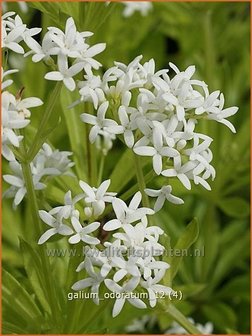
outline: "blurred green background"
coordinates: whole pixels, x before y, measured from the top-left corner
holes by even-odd
[[[250,3],[217,3],[161,2],[153,3],[153,8],[145,18],[138,13],[129,18],[122,17],[123,3],[112,3],[106,7],[104,3],[28,3],[28,12],[22,13],[16,3],[8,3],[8,10],[15,10],[29,26],[42,26],[45,33],[47,26],[56,25],[62,28],[68,16],[73,16],[79,29],[95,31],[92,42],[107,42],[107,48],[98,58],[104,66],[104,70],[113,65],[113,61],[129,62],[136,56],[142,53],[145,61],[154,58],[157,70],[168,67],[168,62],[174,62],[181,70],[192,64],[196,65],[196,78],[206,81],[211,90],[222,90],[226,99],[226,106],[238,106],[240,111],[231,119],[238,133],[233,134],[223,125],[210,121],[199,124],[198,130],[213,137],[212,150],[214,155],[213,164],[217,173],[216,180],[210,184],[213,191],[209,192],[198,186],[187,192],[178,182],[173,184],[174,194],[184,197],[185,204],[179,208],[167,204],[158,215],[158,222],[171,238],[171,247],[175,244],[187,225],[194,216],[198,218],[200,227],[198,239],[191,249],[200,248],[204,253],[203,257],[185,257],[172,285],[184,293],[183,300],[175,302],[178,309],[201,324],[211,320],[214,326],[214,333],[248,334],[250,329],[250,230],[249,226],[250,202],[250,50]],[[40,261],[28,205],[25,201],[15,212],[12,208],[12,201],[4,199],[2,205],[3,212],[2,239],[3,277],[3,333],[48,333],[53,331],[48,322],[48,305],[35,269]],[[171,320],[159,309],[141,311],[128,305],[116,319],[111,319],[111,305],[98,307],[90,302],[70,302],[66,300],[66,294],[76,277],[74,269],[80,260],[72,260],[68,268],[69,257],[52,258],[53,268],[52,276],[57,284],[60,311],[54,313],[62,317],[62,328],[56,333],[123,333],[134,318],[148,314],[150,323],[146,322],[142,333],[161,334],[170,327]],[[21,69],[10,90],[15,93],[24,85],[25,97],[36,96],[46,102],[53,85],[43,79],[46,67],[10,53],[8,57],[8,67]],[[106,161],[104,178],[112,178],[112,189],[121,194],[135,184],[134,168],[126,150],[123,154],[121,144],[116,142]],[[55,148],[71,150],[71,122],[78,119],[84,106],[71,110],[65,109],[78,95],[70,94],[64,90],[56,108],[61,116],[61,122],[49,139]],[[67,188],[74,188],[78,182],[70,177],[61,177],[51,182],[45,192],[45,199],[52,205],[60,203]],[[32,137],[45,107],[41,106],[32,113],[31,124],[26,132],[28,142]],[[47,244],[51,247],[68,247],[65,239]],[[158,187],[164,183],[163,178],[156,178],[147,186]],[[81,123],[78,128],[85,144],[85,127]],[[8,172],[8,165],[3,161],[3,173]],[[20,239],[24,240],[20,247]]]

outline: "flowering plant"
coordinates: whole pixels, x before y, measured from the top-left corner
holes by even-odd
[[[160,222],[168,203],[177,213],[186,201],[182,194],[195,189],[206,194],[211,192],[211,186],[219,172],[215,167],[215,156],[211,148],[216,139],[208,130],[208,124],[220,123],[235,134],[236,130],[229,118],[237,114],[238,106],[226,107],[224,96],[219,90],[210,90],[209,85],[198,76],[195,65],[190,65],[181,70],[173,62],[168,62],[167,67],[159,70],[154,58],[147,59],[142,55],[134,57],[128,62],[118,62],[116,53],[111,65],[104,67],[101,55],[106,52],[106,45],[95,32],[98,27],[91,28],[91,16],[98,12],[100,19],[112,11],[116,4],[63,4],[62,18],[58,18],[59,4],[33,3],[34,7],[49,15],[49,22],[45,21],[45,29],[28,27],[14,10],[2,15],[2,46],[5,64],[2,70],[2,154],[10,169],[2,177],[9,186],[4,193],[4,197],[13,199],[12,207],[17,210],[25,200],[31,216],[32,234],[21,236],[20,247],[24,257],[25,269],[32,283],[36,298],[30,297],[26,289],[22,289],[22,300],[29,302],[28,315],[34,318],[34,326],[45,332],[57,332],[63,331],[81,333],[89,331],[93,321],[107,305],[114,319],[131,306],[141,310],[151,311],[155,309],[171,319],[171,330],[178,325],[190,333],[200,333],[200,328],[191,318],[187,319],[172,301],[181,291],[174,286],[173,280],[181,264],[181,256],[171,256],[168,252],[171,246],[169,228]],[[21,87],[15,93],[13,81],[19,70],[11,67],[10,56],[18,54],[35,70],[42,69],[38,81],[42,80],[49,89],[43,97],[27,97],[25,88]],[[64,261],[63,279],[56,282],[53,267],[58,270],[60,266],[49,258],[51,249],[47,246],[74,246],[75,257]],[[175,246],[177,250],[188,249],[198,239],[199,225],[194,213],[190,217],[191,221]],[[144,17],[153,9],[150,3],[124,3],[124,21],[138,9]],[[64,295],[64,290],[75,295],[81,292],[86,294],[98,308],[89,302],[81,304],[67,302],[71,296]],[[62,142],[67,135],[68,143],[65,148],[57,149],[52,137],[59,129],[62,133]],[[40,110],[39,124],[33,123],[33,107]],[[82,313],[88,314],[89,309],[93,312],[84,324],[80,322]],[[70,316],[69,326],[63,323],[63,319],[68,315],[72,308],[75,313]],[[6,272],[4,276],[17,286],[15,277]],[[64,306],[65,316],[57,313]],[[9,328],[17,332],[11,321]]]

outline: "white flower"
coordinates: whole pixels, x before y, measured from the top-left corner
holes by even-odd
[[[71,235],[74,231],[68,226],[63,223],[63,212],[59,212],[56,214],[56,218],[52,215],[53,211],[51,211],[47,212],[43,210],[39,210],[39,215],[43,222],[50,226],[52,228],[48,230],[39,238],[38,244],[42,244],[46,242],[49,238],[58,233],[59,234],[65,236]]]
[[[165,186],[163,186],[160,190],[146,189],[145,188],[145,192],[148,196],[153,197],[157,197],[157,199],[154,206],[154,211],[157,212],[163,207],[165,200],[167,200],[174,204],[183,204],[184,202],[183,200],[171,194],[172,190],[172,187],[169,185]]]
[[[123,257],[119,258],[114,258],[114,260],[113,261],[115,266],[119,268],[119,270],[114,274],[113,279],[116,282],[118,282],[122,280],[128,274],[134,277],[139,277],[142,275],[141,274],[136,264],[136,259],[137,261],[138,257],[130,256],[126,261]]]
[[[53,53],[54,55],[58,55],[62,54],[67,56],[70,57],[75,58],[79,56],[79,53],[85,46],[82,34],[78,32],[77,33],[76,27],[74,21],[72,17],[69,17],[66,22],[65,30],[64,34],[60,29],[53,27],[49,28],[51,40],[55,43],[55,45],[53,49]],[[86,38],[87,37],[92,35],[92,33],[88,32],[84,34]]]
[[[132,148],[134,144],[134,138],[133,129],[134,131],[137,127],[135,123],[135,126],[129,119],[129,117],[126,111],[126,110],[125,106],[120,106],[119,111],[118,109],[118,114],[120,121],[121,124],[123,128],[123,132],[124,138],[126,145],[130,148]]]
[[[153,158],[153,168],[157,175],[161,175],[160,174],[162,170],[162,157],[174,157],[179,156],[179,152],[173,148],[168,147],[163,145],[163,139],[162,134],[159,129],[159,128],[155,127],[153,130],[153,147],[151,146],[144,146],[134,147],[134,152],[138,155],[148,156],[152,156]]]
[[[95,245],[100,243],[99,239],[96,238],[89,235],[91,233],[95,231],[100,225],[100,223],[98,222],[94,222],[83,227],[80,223],[78,218],[73,216],[72,218],[71,216],[71,222],[76,234],[75,234],[69,238],[69,243],[71,244],[75,244],[81,241],[81,240],[86,243],[88,244]]]
[[[11,79],[3,81],[4,77],[5,77],[11,74],[18,72],[20,70],[15,69],[4,71],[2,67],[1,68],[1,78],[2,82],[1,87],[2,92],[4,90],[13,83],[13,80]]]
[[[73,152],[54,150],[45,142],[42,147],[36,156],[33,161],[33,173],[42,176],[47,175],[54,176],[66,174],[71,175],[68,171],[74,164],[68,157],[73,154],[71,153]]]
[[[211,112],[213,112],[208,115],[208,119],[217,121],[225,125],[234,133],[236,133],[236,131],[234,127],[230,121],[229,121],[225,119],[231,116],[232,116],[237,113],[238,109],[239,108],[235,106],[233,107],[223,109],[224,105],[224,96],[222,93],[220,96],[219,105],[218,107],[212,108]]]
[[[189,179],[187,175],[188,171],[195,167],[194,163],[190,162],[190,161],[186,163],[183,166],[181,163],[181,158],[180,156],[176,156],[173,160],[174,160],[174,168],[172,168],[166,169],[162,171],[162,175],[168,177],[172,177],[176,176],[185,187],[186,188],[189,190],[191,189],[191,184]]]
[[[83,69],[83,67],[81,63],[77,63],[73,65],[69,68],[68,65],[68,61],[66,56],[62,54],[58,54],[58,67],[59,71],[54,71],[50,72],[45,75],[45,79],[57,81],[63,81],[64,85],[71,91],[74,91],[76,84],[73,78],[71,77],[73,77]]]
[[[141,269],[143,274],[143,279],[147,280],[148,279],[152,276],[152,273],[157,274],[158,270],[162,270],[165,272],[170,266],[169,264],[163,261],[161,261],[155,260],[154,256],[158,256],[163,254],[163,250],[155,251],[153,246],[155,246],[152,242],[152,249],[148,249],[154,254],[149,254],[149,256],[141,258],[137,261],[137,263]],[[149,246],[151,246],[151,242],[149,242]]]
[[[164,233],[159,227],[152,226],[154,227],[147,227],[143,223],[139,223],[134,226],[127,224],[122,227],[125,233],[118,232],[114,233],[113,237],[122,241],[122,242],[127,248],[132,249],[137,256],[141,256],[143,258],[148,257],[152,257],[153,253],[157,256],[161,255],[164,249],[162,245],[158,243],[159,235]],[[146,275],[146,269],[145,271],[147,259],[145,261],[141,258],[137,260],[137,264],[142,268],[145,275]],[[150,261],[153,261],[148,259],[148,263],[147,267],[148,273],[150,269]],[[152,266],[156,267],[152,262]]]
[[[55,46],[55,44],[52,40],[51,35],[52,35],[50,31],[48,32],[47,32],[43,38],[41,46],[34,38],[28,35],[25,38],[25,42],[30,49],[24,56],[28,56],[32,54],[32,61],[36,63],[42,60],[46,60],[45,61],[49,60],[52,51]]]
[[[123,11],[123,16],[125,17],[129,17],[133,15],[134,13],[134,12],[138,11],[142,14],[140,15],[146,16],[150,10],[151,10],[153,5],[152,4],[151,2],[141,1],[143,2],[131,1],[127,1],[122,3],[126,6],[125,7]]]
[[[95,141],[95,144],[97,149],[102,151],[102,154],[106,156],[107,155],[109,150],[112,148],[113,144],[113,142],[116,138],[115,134],[113,134],[103,130],[102,132],[101,130]]]
[[[146,308],[146,304],[135,295],[134,296],[133,290],[135,290],[139,283],[139,277],[133,277],[127,282],[122,286],[119,285],[114,281],[110,279],[105,279],[105,284],[110,291],[117,294],[116,296],[116,300],[113,309],[112,316],[115,317],[120,313],[124,305],[126,300],[131,304],[136,307],[140,309],[144,309]]]
[[[23,40],[23,34],[26,29],[26,25],[22,22],[21,18],[17,15],[16,14],[15,19],[10,18],[16,13],[14,12],[8,12],[2,16],[2,33],[1,31],[2,39],[2,48],[7,48],[17,53],[22,54],[24,53],[24,50],[19,44],[20,41]]]
[[[91,287],[91,293],[93,294],[92,296],[94,303],[99,304],[99,288],[101,284],[104,280],[104,278],[101,274],[101,272],[96,272],[89,258],[86,258],[84,264],[85,269],[90,277],[80,280],[73,284],[72,289],[76,291],[82,290],[88,287]]]
[[[89,186],[86,182],[82,181],[79,182],[81,188],[84,192],[85,199],[84,197],[85,202],[88,206],[92,208],[93,215],[96,217],[101,215],[103,212],[105,208],[105,203],[111,203],[116,195],[116,193],[111,192],[107,192],[107,188],[108,189],[110,184],[110,180],[107,180],[101,183],[101,184],[98,188],[92,187]]]
[[[65,194],[64,199],[64,205],[56,207],[51,210],[51,214],[55,215],[56,214],[59,212],[61,213],[63,218],[65,219],[69,219],[70,218],[75,217],[79,218],[79,214],[78,210],[75,209],[75,204],[83,198],[83,196],[82,195],[78,195],[73,198],[72,199],[72,194],[70,190]]]
[[[8,183],[12,186],[3,194],[3,195],[9,198],[10,197],[14,197],[13,205],[15,207],[20,204],[24,197],[27,191],[24,180],[21,165],[16,161],[13,161],[9,162],[10,169],[13,171],[14,175],[10,175],[10,174],[3,175],[3,179]],[[40,179],[36,176],[33,176],[34,189],[36,190],[40,190],[46,187],[45,186],[45,185],[38,180]]]
[[[149,299],[150,305],[152,308],[156,306],[157,300],[157,294],[168,295],[174,291],[169,287],[163,285],[157,284],[161,281],[165,274],[166,269],[160,269],[154,277],[150,277],[146,280],[141,280],[140,282],[141,286],[147,290],[149,295]]]
[[[41,30],[40,28],[36,28],[28,29],[25,24],[23,24],[22,20],[19,15],[16,15],[14,19],[15,12],[7,12],[9,13],[5,13],[2,17],[2,30],[1,34],[2,40],[2,48],[6,48],[10,49],[15,52],[20,54],[24,54],[24,50],[22,46],[19,45],[20,42],[24,40],[27,36],[32,36],[38,34]]]
[[[105,96],[103,91],[101,88],[101,80],[100,76],[96,76],[92,75],[86,75],[83,77],[87,80],[77,83],[80,88],[79,92],[81,97],[81,99],[75,103],[73,104],[75,104],[81,101],[91,101],[93,104],[95,109],[97,109],[99,104],[105,101]]]
[[[23,137],[15,133],[15,130],[24,128],[28,125],[30,121],[25,118],[30,117],[30,111],[27,109],[29,108],[41,105],[43,103],[40,99],[33,97],[22,99],[17,99],[10,93],[5,90],[2,94],[2,155],[9,161],[14,161],[15,159],[14,155],[11,150],[10,145],[15,147],[19,147],[19,143]]]
[[[81,114],[81,120],[86,123],[93,125],[95,125],[90,129],[89,139],[91,143],[94,143],[98,136],[103,131],[105,131],[112,134],[118,134],[123,132],[123,127],[118,125],[114,120],[105,118],[105,115],[109,105],[110,104],[106,101],[107,102],[102,103],[99,108],[97,112],[97,117],[86,113]]]
[[[80,51],[80,54],[78,58],[77,56],[76,62],[80,62],[83,66],[83,67],[86,72],[86,73],[90,75],[92,73],[92,69],[93,67],[97,71],[102,64],[95,60],[93,57],[105,50],[106,46],[106,44],[104,43],[99,43],[90,47],[89,45],[85,44],[85,48]]]
[[[29,118],[31,114],[31,113],[29,109],[35,107],[41,106],[43,104],[42,100],[36,97],[31,97],[27,98],[21,99],[22,98],[16,99],[15,108],[17,112],[25,118]]]
[[[27,126],[30,121],[25,119],[15,110],[15,106],[16,102],[15,97],[11,94],[6,91],[2,93],[2,126],[1,124],[2,132],[2,155],[9,161],[14,161],[15,159],[14,155],[8,145],[12,145],[15,147],[19,147],[19,143],[22,139],[22,136],[16,136],[15,129],[21,129]]]
[[[116,198],[112,201],[112,205],[117,218],[109,221],[104,225],[103,229],[107,231],[112,231],[124,226],[128,224],[130,224],[139,220],[144,220],[142,221],[146,222],[146,215],[151,215],[155,212],[151,209],[143,207],[142,208],[138,208],[140,204],[142,197],[141,193],[137,192],[132,199],[128,207],[125,202],[120,199]]]

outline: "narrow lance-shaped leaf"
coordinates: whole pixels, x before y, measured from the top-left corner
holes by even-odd
[[[198,236],[199,232],[198,221],[194,218],[188,225],[184,231],[174,247],[174,251],[179,251],[178,256],[176,256],[176,252],[172,259],[171,268],[171,278],[173,279],[175,276],[177,272],[182,259],[184,250],[188,250],[191,245],[195,242]]]

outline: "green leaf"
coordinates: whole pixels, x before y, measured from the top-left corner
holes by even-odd
[[[18,322],[19,321],[21,325],[25,326],[26,330],[30,330],[30,332],[40,332],[41,326],[43,322],[44,318],[42,314],[30,293],[28,293],[20,283],[10,273],[3,269],[2,272],[2,291],[3,305],[4,323],[8,322],[11,323],[11,315],[9,315],[8,311],[12,310],[12,317]],[[30,323],[31,319],[33,321],[31,329],[30,327]]]
[[[47,300],[46,296],[47,290],[45,287],[45,282],[43,281],[44,277],[48,277],[48,274],[44,274],[42,262],[40,257],[35,248],[30,245],[26,242],[20,238],[20,246],[23,257],[25,269],[32,287],[38,299],[46,312],[50,313],[50,307]]]
[[[250,278],[248,274],[244,274],[246,275],[239,276],[229,281],[222,290],[218,291],[217,296],[220,299],[224,299],[243,300],[250,301],[249,294],[248,295],[250,288]]]
[[[219,206],[224,213],[232,217],[239,218],[244,218],[248,216],[249,216],[250,211],[250,207],[248,202],[242,198],[238,197],[228,197],[230,198],[225,198],[220,200],[218,203]]]
[[[237,319],[235,313],[231,307],[221,302],[213,302],[210,304],[202,306],[202,310],[207,320],[211,321],[216,328],[222,332],[225,332],[225,326],[227,326],[232,329],[236,329]]]
[[[191,245],[196,241],[199,233],[199,229],[198,222],[195,217],[188,225],[184,231],[174,247],[174,255],[172,259],[171,268],[171,278],[173,279],[175,276],[178,270],[183,257],[183,251],[188,250]],[[178,251],[178,256],[176,256],[176,251]]]
[[[70,93],[67,89],[63,87],[61,93],[60,97],[62,109],[64,115],[70,141],[71,146],[71,150],[73,153],[73,157],[79,180],[80,179],[86,180],[87,164],[85,159],[87,154],[85,143],[90,140],[87,137],[87,133],[85,125],[80,119],[80,114],[84,112],[84,105],[83,103],[70,109],[67,107],[75,101],[79,99],[79,94],[75,92],[76,93]]]
[[[55,106],[58,100],[62,86],[62,82],[57,82],[48,100],[46,108],[44,113],[39,124],[37,132],[33,140],[31,147],[30,146],[27,156],[30,163],[38,152],[41,147],[48,137],[57,126],[60,122],[60,117],[61,109],[57,108],[55,110]]]
[[[200,293],[205,289],[206,285],[207,284],[195,283],[190,283],[192,284],[187,284],[179,286],[174,286],[173,290],[181,291],[183,294],[183,299],[194,296]]]
[[[229,272],[234,269],[235,266],[240,264],[243,259],[249,256],[249,251],[250,237],[246,234],[240,238],[233,242],[232,246],[229,247],[231,248],[226,249],[222,252],[213,272],[210,285],[208,289],[212,288],[213,289],[225,276]]]

